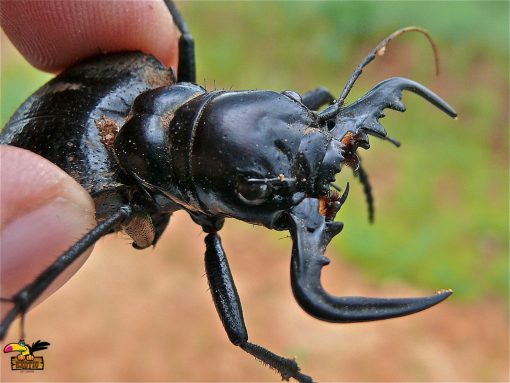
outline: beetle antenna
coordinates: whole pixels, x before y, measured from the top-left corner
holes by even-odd
[[[108,218],[98,224],[85,235],[39,275],[34,281],[24,287],[11,298],[2,298],[2,301],[10,301],[15,305],[0,322],[0,340],[3,340],[11,323],[20,315],[22,319],[21,323],[22,329],[22,333],[24,333],[24,315],[28,309],[33,303],[66,268],[72,263],[86,250],[102,237],[108,233],[119,225],[126,224],[131,218],[133,213],[131,206],[127,205],[121,207]]]
[[[409,26],[398,30],[389,35],[376,46],[355,69],[345,86],[340,96],[332,106],[319,115],[319,121],[323,122],[333,117],[337,114],[344,103],[353,86],[362,73],[363,69],[378,56],[384,55],[388,43],[397,37],[407,32],[418,32],[424,34],[432,47],[435,64],[436,75],[439,75],[439,57],[436,45],[428,31],[419,27]]]

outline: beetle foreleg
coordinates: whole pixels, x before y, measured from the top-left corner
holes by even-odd
[[[109,233],[110,231],[130,218],[132,214],[131,206],[127,205],[119,208],[120,209],[107,219],[100,223],[86,234],[51,265],[46,269],[31,283],[23,288],[11,298],[2,298],[3,301],[9,301],[15,304],[14,306],[3,319],[0,325],[0,340],[3,340],[10,325],[14,321],[18,315],[21,315],[22,321],[27,310],[33,303],[50,285],[55,279],[87,249],[103,236]],[[22,327],[22,338],[24,331]]]
[[[174,4],[172,0],[164,0],[165,3],[173,18],[176,25],[181,33],[179,40],[179,48],[178,77],[178,82],[196,82],[195,56],[194,41],[192,36],[190,33],[186,23]]]
[[[305,106],[311,110],[316,111],[321,107],[326,105],[330,105],[335,101],[334,97],[325,87],[320,87],[313,90],[307,92],[302,95],[302,102]]]
[[[253,356],[260,361],[281,374],[282,378],[286,380],[293,378],[301,382],[312,382],[312,378],[304,374],[300,373],[300,369],[295,360],[281,357],[262,347],[248,342],[248,333],[244,321],[241,304],[221,241],[220,237],[215,231],[207,235],[205,239],[206,247],[205,261],[206,271],[210,288],[216,308],[224,327],[231,342]]]

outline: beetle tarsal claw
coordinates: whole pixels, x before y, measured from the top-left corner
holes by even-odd
[[[357,297],[336,297],[329,294],[323,289],[320,281],[321,269],[330,262],[324,255],[325,249],[334,236],[338,234],[343,228],[343,223],[328,221],[319,212],[319,199],[307,198],[289,212],[291,224],[290,231],[293,241],[291,268],[291,279],[294,296],[302,308],[311,315],[319,319],[332,322],[358,322],[385,319],[406,315],[424,310],[444,300],[451,294],[451,290],[442,290],[432,296],[416,298],[398,298],[394,299]]]

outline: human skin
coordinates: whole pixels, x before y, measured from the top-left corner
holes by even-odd
[[[87,58],[111,52],[130,51],[141,51],[153,55],[167,66],[177,67],[179,33],[168,10],[162,0],[118,1],[79,1],[53,0],[43,1],[18,0],[0,2],[0,21],[2,28],[13,44],[32,65],[44,71],[58,73],[75,63]],[[23,149],[1,145],[0,153],[0,296],[7,299],[32,281],[82,236],[95,225],[93,201],[86,191],[72,178],[59,168],[42,157]],[[39,302],[62,286],[83,264],[92,251],[92,246],[56,280],[37,302]],[[1,313],[2,317],[13,304],[2,302]]]

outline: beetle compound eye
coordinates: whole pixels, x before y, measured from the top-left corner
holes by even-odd
[[[255,182],[249,181],[241,181],[237,187],[237,193],[240,199],[244,202],[251,205],[257,205],[261,204],[266,201],[272,192],[271,188],[268,184],[264,183]]]

